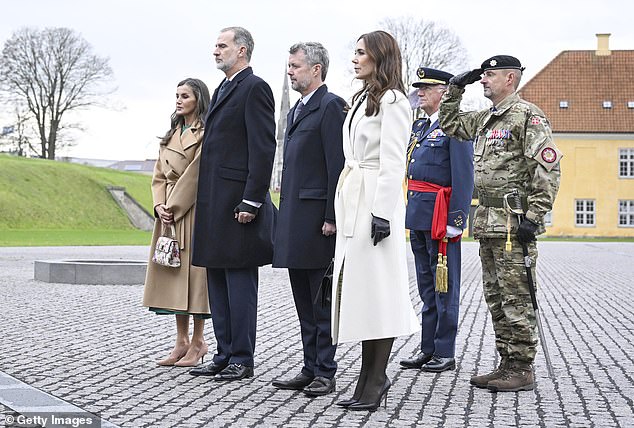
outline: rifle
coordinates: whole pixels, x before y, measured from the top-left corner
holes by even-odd
[[[533,308],[537,323],[540,340],[544,353],[548,374],[551,379],[554,379],[551,361],[538,308],[538,304],[535,285],[532,274],[531,267],[531,260],[528,253],[528,247],[526,243],[520,242],[522,248],[529,289]],[[518,225],[522,223],[525,214],[523,210],[519,193],[516,188],[513,191],[504,195],[504,203],[509,213],[517,216],[518,221]],[[507,250],[511,251],[509,247],[510,242],[507,242]],[[510,233],[510,224],[507,225],[508,233]]]

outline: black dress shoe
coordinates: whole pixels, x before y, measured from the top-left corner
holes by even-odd
[[[421,352],[414,357],[410,359],[405,359],[400,361],[400,365],[405,368],[411,368],[420,369],[423,365],[427,363],[432,359],[433,355],[431,354],[425,354]]]
[[[212,361],[212,362],[208,364],[203,366],[199,366],[190,370],[188,374],[195,376],[214,376],[219,373],[227,367],[227,364],[219,364]]]
[[[214,381],[233,381],[253,377],[254,372],[252,367],[245,366],[240,364],[233,363],[228,365],[224,370],[214,376]]]
[[[314,378],[314,380],[309,385],[304,388],[304,392],[306,395],[311,397],[322,396],[333,392],[335,389],[336,382],[334,378],[331,379],[324,377],[319,376]]]
[[[289,380],[276,380],[272,381],[272,385],[277,388],[287,390],[303,390],[307,386],[313,381],[314,377],[306,375],[302,372],[300,374],[293,378]]]
[[[421,370],[428,372],[440,372],[450,370],[455,370],[455,359],[450,357],[440,357],[434,356],[432,359],[421,367]]]

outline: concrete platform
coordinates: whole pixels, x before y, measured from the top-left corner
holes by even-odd
[[[0,402],[12,409],[14,413],[6,412],[4,420],[7,426],[25,426],[23,419],[29,422],[48,427],[67,426],[59,420],[83,420],[85,425],[99,426],[103,428],[117,428],[117,426],[65,401],[46,393],[0,371]],[[11,424],[11,416],[15,417]],[[20,419],[18,415],[23,415]]]
[[[144,282],[148,262],[139,260],[35,260],[34,265],[34,279],[45,282],[54,283],[81,284],[92,285],[101,284],[124,285],[139,284]]]

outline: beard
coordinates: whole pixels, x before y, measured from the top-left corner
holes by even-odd
[[[291,80],[291,85],[292,89],[298,92],[302,93],[309,87],[311,82],[310,79],[306,78],[307,79],[298,79],[294,81]]]
[[[216,62],[216,68],[222,71],[225,72],[229,70],[236,64],[237,60],[237,58],[229,58],[225,60],[223,60],[220,62]]]

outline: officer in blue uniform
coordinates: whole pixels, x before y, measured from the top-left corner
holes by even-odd
[[[401,367],[421,369],[432,373],[455,369],[455,347],[459,310],[461,259],[460,237],[466,225],[473,191],[473,147],[471,143],[450,138],[439,128],[438,117],[439,105],[452,74],[439,70],[421,67],[417,71],[418,81],[412,85],[418,89],[419,105],[429,118],[414,121],[408,153],[407,177],[408,181],[408,202],[406,214],[406,226],[410,231],[410,241],[414,256],[419,293],[423,303],[421,352],[412,358],[400,361]],[[437,287],[436,276],[439,251],[446,254],[446,287]]]

